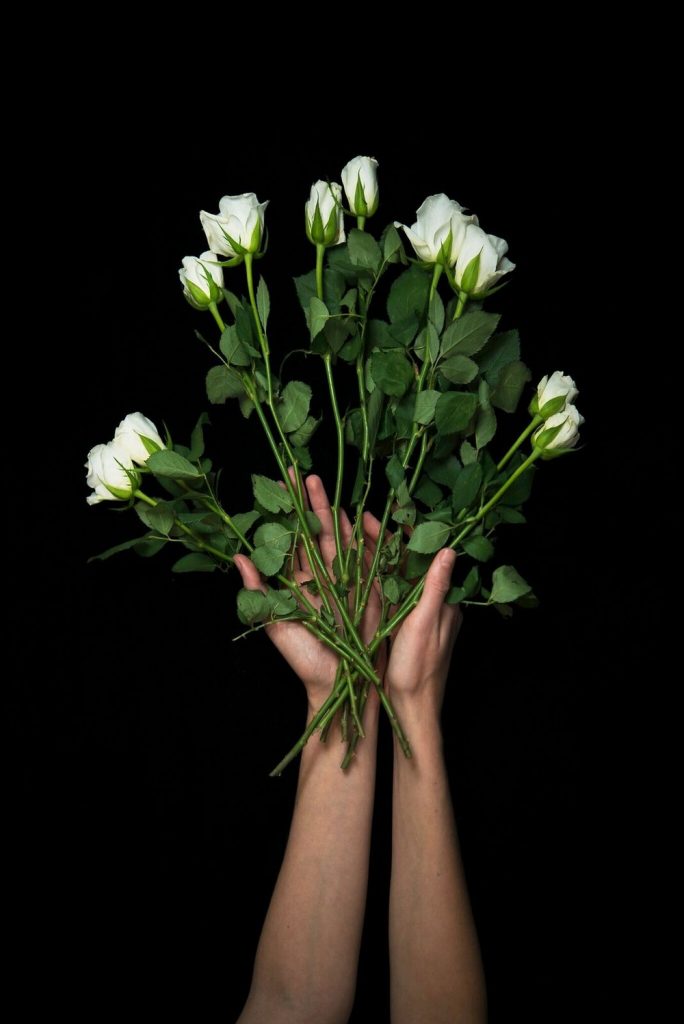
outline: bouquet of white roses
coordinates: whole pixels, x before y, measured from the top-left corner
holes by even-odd
[[[565,454],[576,445],[582,418],[574,403],[578,393],[573,380],[559,371],[541,379],[529,403],[527,421],[508,451],[497,451],[495,439],[501,413],[514,414],[531,375],[521,358],[518,331],[498,329],[500,317],[483,306],[513,269],[504,239],[485,233],[474,216],[443,194],[427,197],[411,227],[394,222],[376,238],[365,226],[378,209],[377,161],[357,156],[341,172],[342,183],[316,181],[305,207],[305,230],[315,249],[315,268],[294,281],[308,331],[308,352],[322,360],[336,440],[337,461],[331,507],[335,554],[325,561],[315,540],[321,524],[307,504],[304,476],[313,466],[309,445],[322,419],[309,383],[279,378],[272,365],[269,289],[254,265],[266,252],[265,204],[252,193],[221,198],[218,214],[199,214],[210,248],[199,257],[184,257],[179,274],[186,300],[199,311],[208,312],[218,331],[215,340],[198,335],[216,359],[206,378],[207,398],[216,405],[235,399],[244,418],[258,420],[274,458],[276,477],[252,475],[253,507],[241,512],[223,506],[219,476],[206,456],[203,431],[209,417],[202,413],[187,446],[175,443],[140,412],[127,415],[108,444],[99,444],[88,453],[89,502],[126,501],[143,523],[146,533],[102,553],[101,559],[128,548],[149,557],[173,542],[188,550],[172,567],[175,572],[228,570],[237,554],[247,554],[263,577],[261,590],[242,589],[237,596],[238,617],[252,630],[276,621],[298,621],[339,657],[333,689],[297,743],[273,771],[278,775],[317,729],[323,739],[336,715],[340,716],[348,766],[363,735],[363,714],[370,688],[375,686],[406,756],[411,748],[376,671],[378,651],[418,602],[429,563],[440,548],[451,547],[460,555],[449,602],[493,606],[504,614],[536,602],[530,586],[510,564],[489,569],[498,527],[526,522],[520,508],[530,495],[535,463]],[[368,544],[363,522],[369,495],[385,491],[376,544]],[[371,596],[379,603],[379,622],[369,643],[360,627]],[[354,458],[349,521],[341,509],[346,459],[351,449]],[[340,409],[337,374],[348,374],[357,396],[352,408]],[[415,254],[406,256],[400,229]]]

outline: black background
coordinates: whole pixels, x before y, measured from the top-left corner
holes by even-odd
[[[626,669],[639,654],[655,606],[639,604],[649,581],[633,577],[625,524],[614,509],[647,445],[632,434],[617,441],[611,403],[622,390],[618,357],[621,329],[613,272],[622,250],[613,187],[621,158],[608,120],[600,149],[590,142],[585,112],[568,102],[550,122],[531,98],[519,98],[514,112],[490,126],[432,126],[400,136],[382,115],[376,128],[337,130],[280,112],[254,111],[260,128],[225,118],[208,130],[180,119],[171,131],[114,104],[103,106],[95,124],[71,126],[64,140],[74,188],[63,200],[59,232],[68,253],[55,312],[59,338],[40,354],[44,415],[38,419],[60,453],[52,462],[48,505],[42,478],[19,550],[38,556],[12,612],[15,758],[17,885],[25,943],[48,991],[68,998],[76,1017],[101,1004],[168,1010],[188,1006],[196,1017],[217,1003],[232,1020],[246,996],[255,946],[286,841],[297,769],[274,781],[267,773],[298,735],[304,714],[301,686],[259,635],[234,643],[236,577],[170,574],[168,552],[149,562],[128,554],[87,566],[86,558],[137,531],[135,516],[87,506],[83,465],[88,448],[108,438],[126,413],[139,409],[183,442],[206,403],[202,379],[211,362],[192,330],[213,330],[208,317],[186,306],[176,277],[181,258],[205,249],[197,211],[216,209],[220,195],[252,190],[268,200],[269,252],[259,265],[272,291],[271,335],[276,358],[306,341],[290,278],[312,267],[313,250],[304,237],[302,209],[312,180],[338,174],[355,153],[373,153],[380,161],[381,207],[369,227],[377,233],[392,218],[409,222],[425,195],[443,190],[477,213],[485,229],[508,239],[516,269],[507,288],[489,304],[522,332],[523,351],[535,380],[558,367],[577,378],[585,424],[582,452],[540,468],[527,525],[503,532],[498,553],[533,583],[542,607],[507,620],[475,608],[467,614],[454,658],[444,718],[448,762],[467,873],[487,971],[492,1021],[599,1019],[615,1000],[612,960],[620,814],[616,804]],[[354,1022],[369,1019],[371,1003],[386,1000],[391,746],[385,729],[381,742],[368,909]],[[208,452],[224,469],[222,497],[230,511],[250,508],[249,472],[273,472],[256,424],[230,406],[211,409]],[[314,447],[317,471],[331,479],[330,433],[323,432]],[[293,358],[287,372],[322,383],[319,365]]]

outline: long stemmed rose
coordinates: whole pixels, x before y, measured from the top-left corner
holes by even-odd
[[[498,528],[524,521],[520,509],[529,496],[536,463],[565,455],[576,447],[583,419],[575,404],[579,392],[572,378],[558,370],[542,378],[529,404],[529,418],[507,452],[494,454],[500,416],[514,413],[531,374],[521,359],[518,332],[499,329],[499,316],[481,308],[515,266],[506,258],[507,242],[482,230],[476,217],[444,194],[427,197],[411,227],[394,222],[377,239],[364,228],[378,206],[377,160],[359,156],[342,168],[342,184],[317,180],[305,205],[305,230],[316,252],[314,268],[294,281],[308,328],[311,353],[322,358],[338,456],[332,505],[336,552],[332,570],[322,559],[315,538],[320,524],[305,505],[303,476],[314,463],[310,445],[322,417],[311,387],[302,380],[281,381],[273,369],[269,293],[264,277],[255,275],[255,262],[265,254],[265,206],[254,193],[222,197],[218,214],[200,213],[210,248],[199,257],[185,257],[179,273],[185,296],[195,309],[212,313],[219,335],[206,341],[216,361],[207,374],[207,396],[214,405],[237,399],[243,417],[254,416],[265,434],[280,480],[256,474],[252,478],[253,508],[228,513],[218,492],[218,477],[205,453],[203,413],[187,446],[162,439],[154,424],[138,412],[125,417],[109,443],[92,448],[88,461],[89,504],[117,500],[132,505],[148,532],[99,556],[130,548],[149,556],[175,541],[187,550],[173,567],[178,572],[229,569],[237,552],[248,554],[266,581],[263,590],[238,592],[238,616],[250,629],[275,620],[296,620],[339,655],[339,672],[332,691],[299,740],[273,772],[278,775],[317,729],[324,739],[333,717],[339,713],[348,748],[342,764],[347,767],[363,734],[363,715],[370,687],[375,686],[403,750],[410,756],[409,742],[373,667],[380,647],[417,603],[433,553],[446,545],[458,551],[457,575],[449,600],[467,605],[491,605],[503,613],[536,603],[530,586],[510,564],[488,570]],[[388,488],[378,536],[386,538],[367,558],[362,522],[371,485],[384,477]],[[345,462],[351,452],[357,463],[349,505],[354,511],[351,541],[345,541],[340,526]],[[372,588],[382,594],[382,615],[373,640],[365,645],[359,631]],[[355,382],[359,405],[342,411],[335,378],[346,368]],[[297,583],[289,562],[300,545],[306,553],[311,578]],[[379,283],[388,272],[397,270],[383,311],[376,308]],[[224,288],[224,269],[243,274],[246,294]],[[408,261],[396,227],[402,227],[416,257]]]

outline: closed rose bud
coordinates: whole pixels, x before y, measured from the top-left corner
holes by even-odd
[[[269,201],[260,204],[254,192],[235,196],[223,196],[219,202],[219,214],[211,214],[205,211],[200,211],[200,219],[211,250],[230,258],[259,251],[263,239],[265,211]]]
[[[515,268],[514,264],[506,258],[505,254],[509,247],[506,241],[496,236],[487,234],[474,222],[467,226],[454,271],[454,275],[457,286],[464,292],[471,296],[477,296],[485,292],[499,281],[501,277]]]
[[[473,215],[464,215],[462,206],[442,193],[427,197],[416,213],[416,221],[411,228],[399,222],[395,222],[395,227],[403,229],[419,259],[427,263],[439,263],[451,267],[456,261],[462,246],[468,225],[477,223],[477,218]]]
[[[544,376],[537,386],[537,394],[532,401],[531,412],[541,415],[545,420],[557,413],[562,412],[565,407],[573,402],[579,393],[574,381],[570,376],[564,374],[560,371],[555,371],[550,377]]]
[[[115,431],[114,442],[122,448],[134,462],[144,465],[151,454],[165,447],[154,423],[138,411],[127,415]]]
[[[185,256],[182,261],[182,266],[178,271],[186,299],[197,309],[207,309],[211,303],[218,303],[222,300],[223,276],[222,267],[216,264],[219,257],[215,252],[207,251],[199,257]]]
[[[305,206],[305,216],[307,236],[314,244],[328,246],[332,246],[343,243],[346,237],[344,228],[343,211],[341,203],[342,189],[339,183],[320,180],[312,185],[309,199]]]
[[[377,173],[378,161],[371,157],[357,156],[348,162],[341,173],[342,182],[351,213],[357,216],[367,217],[372,215],[376,212],[378,205],[378,188]]]
[[[579,427],[584,423],[584,419],[575,406],[570,404],[566,406],[564,411],[550,416],[545,422],[533,435],[533,443],[535,447],[543,449],[544,457],[555,456],[574,447],[579,439]]]
[[[125,449],[114,440],[108,443],[95,446],[89,453],[86,465],[88,486],[93,488],[93,493],[86,498],[88,504],[93,505],[106,500],[128,500],[138,483],[132,460]]]

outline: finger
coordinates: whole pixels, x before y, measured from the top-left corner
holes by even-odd
[[[317,475],[309,475],[305,482],[312,510],[321,523],[321,529],[318,538],[318,542],[326,567],[331,568],[336,552],[333,518],[330,503],[322,481]]]
[[[455,552],[451,549],[442,549],[435,556],[426,575],[423,592],[414,613],[416,617],[427,623],[436,624],[438,628],[445,599],[451,587],[451,576],[456,558]]]
[[[240,573],[245,588],[249,590],[256,590],[266,594],[267,588],[265,584],[262,580],[259,572],[249,558],[244,555],[238,554],[234,556],[234,563]]]
[[[300,541],[296,548],[293,569],[300,569],[306,573],[311,574],[311,566],[306,551],[305,545]],[[297,473],[293,465],[288,468],[288,474],[295,493],[299,493],[297,481]],[[304,509],[308,509],[309,505],[308,496],[305,487],[302,487],[302,501]],[[285,486],[281,481],[281,486]]]
[[[381,523],[371,512],[365,511],[363,518],[363,523],[366,551],[372,556],[375,552],[381,528]],[[388,529],[385,534],[385,543],[388,543],[391,538],[391,533]]]
[[[449,659],[451,657],[451,653],[462,624],[463,616],[460,607],[457,605],[442,604],[439,627],[439,636],[440,646],[446,645]]]
[[[352,540],[353,530],[352,524],[345,510],[340,508],[339,516],[341,537],[345,546],[348,546]]]

